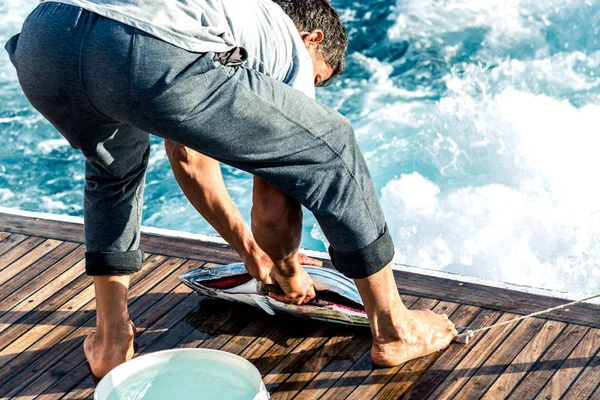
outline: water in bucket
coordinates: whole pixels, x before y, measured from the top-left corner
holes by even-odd
[[[183,353],[175,356],[152,358],[154,355],[144,356],[143,365],[138,362],[130,369],[120,368],[120,371],[112,370],[120,375],[112,377],[107,376],[108,380],[103,386],[108,394],[96,398],[108,400],[166,400],[207,399],[231,400],[254,399],[264,399],[269,398],[265,391],[261,391],[260,373],[253,368],[257,375],[250,374],[246,363],[251,366],[246,360],[228,357],[215,356],[209,352],[208,357],[190,357]],[[160,352],[154,356],[160,357]],[[258,385],[254,378],[258,378]]]

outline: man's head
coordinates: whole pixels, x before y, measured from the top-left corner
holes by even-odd
[[[328,0],[274,0],[293,21],[312,59],[316,86],[325,86],[331,82],[334,77],[344,72],[346,54],[348,41],[345,28],[342,24],[338,14],[330,4]]]

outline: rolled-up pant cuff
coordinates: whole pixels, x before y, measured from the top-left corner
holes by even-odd
[[[142,249],[125,252],[86,252],[85,256],[86,262],[86,273],[91,276],[108,275],[129,275],[141,270],[143,264],[144,256]]]
[[[382,269],[392,261],[395,251],[392,238],[386,224],[384,233],[380,237],[370,244],[361,249],[349,252],[340,252],[335,250],[329,246],[329,252],[333,265],[346,276],[352,279],[358,279],[365,278],[374,274]]]

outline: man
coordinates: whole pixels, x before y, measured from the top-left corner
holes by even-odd
[[[6,46],[27,99],[87,158],[84,209],[86,245],[86,272],[94,278],[98,327],[84,341],[84,351],[94,374],[100,378],[121,363],[133,357],[133,328],[126,305],[129,276],[143,267],[139,236],[144,178],[149,152],[149,133],[165,138],[175,173],[185,192],[205,197],[194,203],[209,210],[203,214],[223,224],[218,230],[238,249],[253,276],[279,285],[284,294],[271,294],[284,302],[303,303],[314,297],[312,282],[299,263],[300,203],[313,212],[330,243],[333,265],[355,281],[369,317],[373,338],[371,353],[375,365],[394,366],[445,347],[457,333],[447,317],[427,311],[408,311],[401,302],[390,267],[394,249],[373,185],[349,121],[313,100],[312,85],[326,82],[344,67],[336,53],[345,54],[345,36],[337,15],[326,0],[279,2],[296,19],[292,21],[278,5],[268,0],[206,0],[151,2],[144,0],[52,0],[39,5],[26,20],[21,33],[11,39]],[[203,164],[189,159],[206,156],[256,175],[252,228],[254,238],[239,227],[240,219],[229,214],[218,173],[206,175],[215,181],[206,183],[194,175]],[[195,191],[207,184],[215,189]]]

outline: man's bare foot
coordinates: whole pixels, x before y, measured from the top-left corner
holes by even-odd
[[[100,328],[89,333],[85,339],[83,344],[85,356],[89,364],[92,373],[95,377],[100,379],[117,366],[133,358],[135,352],[134,348],[135,330],[136,329],[132,322],[118,332],[114,330],[109,332],[103,332]]]
[[[437,314],[429,310],[407,310],[406,320],[406,324],[402,331],[398,333],[398,337],[392,339],[384,338],[375,338],[371,349],[371,353],[373,364],[380,367],[390,367],[399,365],[407,361],[428,355],[432,353],[448,346],[453,338],[458,334],[453,323],[449,320],[445,314]]]

